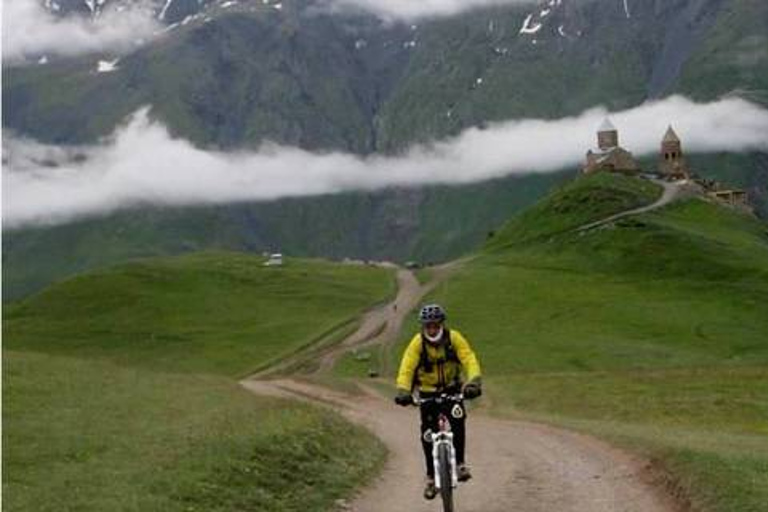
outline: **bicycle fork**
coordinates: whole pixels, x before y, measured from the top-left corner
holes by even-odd
[[[451,481],[449,485],[453,488],[458,487],[458,476],[456,468],[456,458],[455,449],[453,443],[453,432],[440,432],[432,435],[432,454],[435,473],[435,485],[438,490],[443,488],[441,464],[439,455],[441,446],[447,446],[449,458]]]

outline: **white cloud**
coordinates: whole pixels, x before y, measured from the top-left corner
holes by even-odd
[[[399,156],[359,156],[335,152],[319,154],[294,148],[267,145],[257,152],[224,153],[201,150],[184,140],[171,138],[163,126],[149,120],[145,109],[137,114],[100,147],[64,149],[15,140],[5,140],[2,199],[6,227],[63,222],[82,216],[95,215],[141,204],[176,205],[205,204],[281,198],[390,187],[468,183],[513,174],[550,172],[579,165],[587,149],[594,146],[595,131],[607,113],[598,107],[575,117],[558,120],[520,120],[495,124],[486,129],[469,129],[457,137],[427,145],[418,145]],[[655,154],[668,124],[672,122],[687,152],[768,150],[768,111],[743,100],[732,98],[708,104],[696,104],[678,96],[610,115],[613,122],[621,131],[622,145],[637,154]]]
[[[522,4],[535,4],[538,0],[325,0],[326,6],[333,10],[341,10],[356,9],[373,13],[384,19],[412,20],[420,18],[455,15],[473,9],[497,5]]]
[[[44,54],[70,56],[95,52],[122,52],[136,47],[159,33],[160,28],[153,17],[152,11],[148,4],[139,2],[121,12],[108,9],[96,18],[72,15],[62,18],[47,12],[38,0],[2,0],[2,61],[18,62],[28,56]]]

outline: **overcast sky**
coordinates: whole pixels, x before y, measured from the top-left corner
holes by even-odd
[[[82,216],[97,215],[140,204],[184,205],[270,199],[399,186],[417,186],[427,184],[458,184],[523,173],[542,173],[580,166],[586,151],[595,144],[595,131],[607,113],[596,108],[576,117],[553,121],[521,120],[493,124],[484,130],[469,129],[456,137],[427,145],[415,146],[400,156],[359,156],[337,152],[318,154],[290,147],[267,145],[257,152],[220,153],[200,150],[185,140],[171,138],[164,126],[149,119],[146,109],[137,113],[102,146],[77,149],[87,160],[71,159],[71,151],[6,137],[3,152],[9,163],[3,167],[3,214],[5,227],[64,222]],[[683,98],[674,97],[609,116],[620,130],[622,145],[639,155],[656,153],[668,124],[673,123],[688,152],[768,150],[768,111],[740,99],[728,99],[708,104],[695,104]],[[41,160],[61,162],[59,168],[39,164]]]
[[[69,16],[64,19],[56,17],[45,10],[39,0],[2,0],[2,58],[4,62],[16,62],[25,56],[52,55],[70,56],[93,52],[123,52],[150,38],[157,33],[160,27],[155,21],[150,9],[138,3],[131,9],[120,13],[108,11],[95,20],[82,16]]]

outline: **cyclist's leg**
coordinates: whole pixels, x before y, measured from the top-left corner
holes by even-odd
[[[429,403],[420,405],[421,421],[421,442],[425,459],[425,464],[428,478],[434,478],[434,466],[432,456],[432,444],[430,434],[437,431],[438,425],[437,426],[438,410],[433,403]]]

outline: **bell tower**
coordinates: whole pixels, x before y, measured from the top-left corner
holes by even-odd
[[[603,151],[605,151],[619,146],[618,135],[618,131],[608,118],[606,118],[598,130],[598,148]]]
[[[660,163],[659,167],[661,174],[678,179],[685,179],[691,177],[685,160],[680,139],[670,125],[662,140],[660,152]]]
[[[673,161],[682,158],[682,153],[681,142],[671,125],[670,125],[662,141],[661,148],[662,158],[667,161]]]

